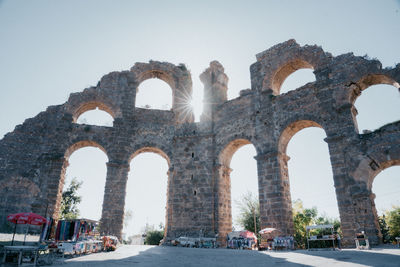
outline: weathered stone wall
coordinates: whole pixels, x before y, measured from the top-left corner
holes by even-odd
[[[214,60],[200,77],[204,85],[204,112],[199,123],[194,123],[189,103],[192,91],[191,77],[185,66],[162,62],[136,63],[129,71],[113,72],[104,76],[96,86],[71,95],[65,104],[52,107],[19,125],[0,141],[0,218],[11,212],[33,211],[43,215],[58,216],[62,189],[69,156],[77,149],[87,146],[98,147],[108,155],[107,172],[101,223],[103,232],[120,236],[122,230],[126,185],[130,161],[141,152],[154,152],[165,158],[169,164],[166,214],[166,240],[183,235],[194,236],[218,236],[218,240],[223,244],[226,234],[232,230],[230,178],[230,162],[233,155],[242,145],[251,144],[256,148],[261,222],[262,227],[275,227],[287,234],[293,234],[293,223],[286,147],[292,137],[299,131],[308,127],[320,127],[326,132],[337,198],[345,244],[350,245],[356,232],[364,230],[375,244],[380,238],[373,193],[371,189],[373,180],[378,173],[387,167],[400,164],[400,122],[391,123],[369,134],[359,134],[355,117],[357,113],[353,103],[363,90],[372,85],[382,83],[399,87],[400,65],[390,69],[383,69],[378,61],[347,54],[335,57],[316,46],[299,46],[293,39],[258,54],[256,62],[251,67],[251,89],[242,90],[238,98],[227,101],[228,79],[221,64]],[[135,108],[135,99],[139,84],[148,78],[160,78],[170,85],[173,97],[172,109],[168,111]],[[285,94],[280,94],[280,86],[289,75],[300,68],[312,68],[317,80]],[[112,127],[75,124],[77,119],[82,113],[97,107],[109,113],[115,119]],[[23,199],[17,197],[19,191],[29,191],[28,197]]]

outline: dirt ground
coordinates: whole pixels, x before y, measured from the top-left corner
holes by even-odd
[[[93,254],[74,258],[66,260],[62,266],[68,267],[93,266],[192,266],[227,266],[231,267],[238,266],[242,267],[247,266],[268,266],[272,265],[285,266],[390,266],[400,266],[400,249],[393,247],[386,247],[374,248],[371,250],[363,250],[347,249],[339,251],[309,251],[301,250],[286,252],[260,251],[233,250],[225,249],[205,249],[173,247],[161,247],[151,246],[128,245],[119,247],[117,251],[113,252]]]

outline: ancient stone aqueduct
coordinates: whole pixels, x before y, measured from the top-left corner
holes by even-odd
[[[4,223],[5,215],[13,212],[30,211],[44,215],[46,211],[56,218],[60,207],[60,199],[69,157],[75,150],[87,146],[98,147],[108,155],[107,172],[101,221],[102,231],[121,237],[126,187],[130,160],[141,152],[155,152],[165,158],[169,163],[166,217],[166,238],[170,239],[181,235],[198,236],[200,229],[207,236],[217,236],[221,242],[231,230],[230,161],[236,150],[247,143],[256,147],[261,221],[262,227],[275,227],[287,234],[293,234],[293,223],[287,163],[286,147],[292,136],[305,127],[320,127],[326,132],[342,229],[345,243],[351,245],[356,232],[364,230],[373,242],[378,242],[380,236],[373,194],[371,188],[374,177],[385,168],[400,164],[400,121],[386,125],[371,133],[359,133],[355,117],[357,113],[353,103],[365,88],[377,84],[388,84],[400,87],[400,64],[390,69],[383,69],[379,61],[355,56],[351,53],[334,57],[317,46],[300,46],[292,39],[256,55],[257,61],[250,66],[251,78],[251,89],[242,90],[238,98],[227,101],[228,78],[221,64],[215,61],[199,76],[204,84],[204,110],[199,123],[193,122],[193,115],[187,107],[192,91],[191,75],[184,65],[175,65],[163,62],[136,63],[129,71],[113,72],[104,76],[96,86],[71,95],[65,104],[49,107],[45,111],[17,126],[13,132],[6,134],[0,142],[0,222]],[[158,78],[168,83],[172,90],[173,106],[170,111],[135,108],[136,91],[140,83],[149,78]],[[281,83],[292,73],[301,68],[313,69],[317,80],[285,94],[280,94]],[[77,124],[76,120],[83,113],[97,107],[109,113],[115,119],[112,127]],[[20,198],[22,192],[26,197]]]

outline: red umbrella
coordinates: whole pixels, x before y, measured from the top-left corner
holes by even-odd
[[[41,225],[47,222],[47,220],[43,217],[37,214],[28,212],[29,213],[21,213],[11,214],[7,216],[7,220],[15,224],[14,232],[12,242],[11,246],[12,245],[13,245],[14,238],[17,224],[22,224],[37,225]],[[25,240],[27,232],[26,231],[24,239],[24,243],[25,245]]]
[[[256,235],[252,232],[245,230],[247,231],[244,231],[240,232],[240,236],[244,238],[252,238],[256,240],[257,240],[257,239]]]

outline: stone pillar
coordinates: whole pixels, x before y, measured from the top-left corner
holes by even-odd
[[[345,149],[348,145],[345,141],[344,137],[340,136],[334,136],[325,139],[329,146],[330,155],[334,180],[334,183],[340,216],[342,234],[343,234],[342,242],[344,246],[351,247],[355,246],[354,240],[356,233],[364,231],[370,240],[371,244],[377,244],[381,237],[374,201],[375,195],[369,190],[368,190],[366,185],[357,180],[350,175],[351,166],[348,166],[348,160],[346,160]]]
[[[55,158],[48,160],[46,159],[42,164],[41,174],[45,174],[41,178],[45,185],[46,191],[42,189],[43,199],[44,201],[42,202],[41,209],[34,210],[32,211],[44,216],[49,216],[57,220],[59,218],[61,205],[63,187],[64,187],[66,169],[69,164],[67,160],[63,157],[59,158]]]
[[[116,236],[121,240],[122,233],[124,212],[126,189],[126,187],[129,169],[130,169],[129,164],[118,162],[111,162],[113,161],[107,163],[107,176],[106,180],[103,204],[102,216],[101,221],[101,233]]]
[[[213,119],[213,115],[217,106],[227,101],[227,90],[228,76],[224,73],[224,69],[222,65],[217,61],[212,61],[207,69],[200,75],[200,79],[204,85],[203,111],[201,117],[201,121],[209,121]]]
[[[277,228],[285,235],[293,235],[294,230],[292,208],[290,192],[290,187],[288,178],[287,163],[289,157],[278,152],[270,152],[263,154],[259,154],[254,158],[257,160],[258,180],[259,190],[260,212],[260,218],[261,228],[270,227]]]
[[[174,168],[173,166],[168,169],[167,176],[168,176],[167,187],[166,206],[165,229],[164,230],[164,242],[167,241],[168,237],[170,236],[169,234],[172,229],[173,215],[173,189],[171,185],[171,180],[173,176]]]
[[[231,183],[230,174],[232,169],[226,166],[222,165],[216,165],[216,172],[218,176],[217,185],[217,203],[216,207],[217,211],[216,218],[216,224],[218,236],[217,242],[222,246],[226,246],[226,235],[232,231],[232,219],[231,196]]]
[[[356,232],[364,231],[368,237],[370,244],[378,244],[382,241],[382,237],[378,221],[378,218],[374,202],[375,196],[371,191],[365,189],[365,191],[352,195],[353,201],[353,206],[355,211],[354,216],[355,214],[355,228]]]

